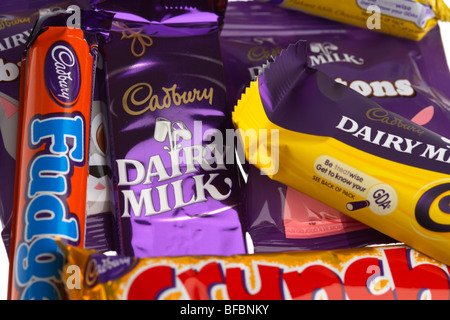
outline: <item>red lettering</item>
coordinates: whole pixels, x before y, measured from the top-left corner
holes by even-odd
[[[195,300],[210,300],[211,298],[209,291],[212,286],[217,283],[222,283],[224,282],[221,270],[219,264],[216,262],[211,262],[203,267],[198,272],[192,269],[186,271],[178,275],[178,277],[182,282],[189,295],[190,299]]]
[[[397,299],[402,300],[414,300],[420,298],[420,294],[426,289],[430,290],[432,300],[449,300],[449,279],[448,275],[444,270],[433,264],[423,264],[417,265],[412,268],[409,257],[409,249],[408,251],[404,248],[397,248],[395,249],[388,249],[384,251],[387,258],[389,266],[394,282]]]
[[[295,271],[284,273],[282,276],[286,284],[293,300],[309,300],[314,298],[314,293],[319,289],[325,290],[329,300],[344,300],[342,282],[337,274],[325,266],[317,265],[308,267],[300,273]]]
[[[261,286],[258,292],[254,294],[250,294],[245,283],[244,271],[237,267],[235,268],[227,268],[226,273],[226,282],[229,298],[231,300],[282,300],[283,298],[281,290],[281,272],[280,268],[271,266],[264,266],[258,265],[259,277]]]
[[[373,278],[375,281],[377,276],[383,276],[382,269],[380,265],[381,261],[377,258],[373,257],[367,257],[356,260],[349,265],[345,273],[344,280],[344,285],[347,296],[351,300],[393,300],[394,296],[391,289],[383,294],[373,294],[369,289],[368,284]],[[374,268],[380,271],[379,275],[373,272]]]
[[[156,300],[161,293],[168,288],[174,286],[174,273],[171,267],[167,266],[156,266],[147,269],[140,273],[134,280],[129,289],[127,299],[130,300]]]

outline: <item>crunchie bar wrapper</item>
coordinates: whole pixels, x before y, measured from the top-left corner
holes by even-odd
[[[339,1],[315,0],[297,1],[299,0],[261,0],[263,1],[289,9],[302,11],[306,13],[367,29],[384,33],[390,35],[417,41],[421,40],[427,33],[437,25],[438,21],[450,22],[450,10],[442,0],[343,0]]]
[[[313,251],[268,253],[226,256],[192,256],[141,258],[122,256],[108,256],[94,251],[69,246],[62,248],[66,255],[66,263],[63,272],[69,299],[78,300],[270,300],[426,300],[446,300],[450,298],[449,281],[449,267],[408,247],[400,245],[321,251]]]
[[[307,64],[306,42],[300,41],[278,55],[251,84],[237,104],[233,113],[233,121],[241,133],[247,159],[271,178],[292,187],[393,238],[446,264],[450,264],[449,245],[448,196],[450,183],[449,170],[448,139],[386,109],[369,99],[341,84]],[[258,139],[246,139],[247,130],[264,133]]]
[[[62,264],[62,257],[54,239],[58,237],[70,244],[83,247],[85,242],[86,199],[88,171],[89,138],[93,92],[93,87],[100,33],[96,29],[95,18],[86,13],[78,27],[69,26],[69,19],[73,13],[57,11],[42,16],[37,23],[27,45],[26,55],[21,64],[21,88],[15,192],[11,238],[9,299],[61,299],[65,297],[60,275]]]

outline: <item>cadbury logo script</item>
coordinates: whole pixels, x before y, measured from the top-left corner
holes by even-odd
[[[189,104],[206,100],[211,106],[213,101],[214,89],[212,88],[204,88],[203,90],[194,88],[194,89],[186,91],[181,91],[177,90],[177,84],[172,85],[170,88],[162,87],[163,95],[154,94],[152,86],[148,83],[142,82],[134,85],[127,89],[122,99],[123,108],[129,115],[137,116],[149,111],[161,110],[164,109],[169,108],[173,105],[177,106]],[[143,97],[138,98],[139,93]]]
[[[45,84],[50,95],[58,105],[69,107],[73,105],[76,101],[80,92],[81,80],[79,61],[72,47],[67,42],[57,42],[48,50],[45,61]]]

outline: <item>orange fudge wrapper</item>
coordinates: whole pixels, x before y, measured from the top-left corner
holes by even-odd
[[[426,299],[445,300],[449,299],[449,267],[405,246],[395,245],[380,247],[371,247],[330,251],[313,251],[255,254],[227,256],[195,256],[148,258],[141,258],[121,256],[107,256],[94,251],[69,246],[62,248],[66,253],[67,258],[63,273],[69,298],[79,300],[112,300],[117,299],[134,300],[305,300],[318,299],[341,300],[405,300]]]
[[[15,192],[11,248],[12,263],[10,265],[9,299],[61,299],[65,296],[60,276],[63,260],[54,240],[57,237],[73,245],[83,246],[85,229],[86,189],[88,174],[88,167],[87,163],[93,76],[95,57],[95,48],[90,47],[81,29],[65,27],[46,27],[36,38],[28,50],[22,64],[21,108],[20,112]]]

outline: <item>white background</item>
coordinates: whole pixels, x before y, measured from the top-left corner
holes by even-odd
[[[8,273],[9,265],[7,256],[6,251],[3,244],[0,239],[0,296],[0,300],[5,300],[7,296],[8,278]],[[450,22],[446,23],[440,23],[441,32],[445,50],[447,58],[448,65],[450,66]],[[450,0],[444,0],[444,1],[450,8]],[[450,82],[448,85],[448,89],[450,92]],[[1,225],[0,228],[1,231]]]

